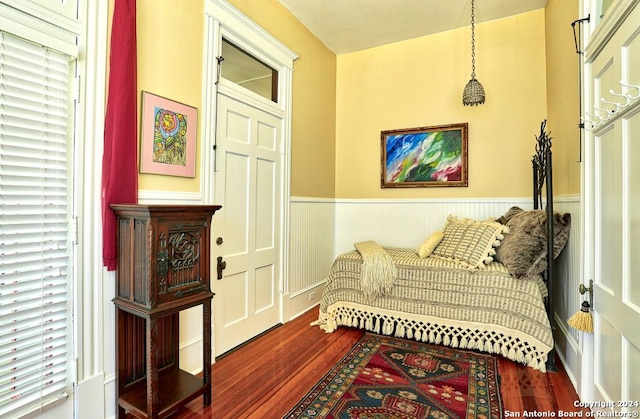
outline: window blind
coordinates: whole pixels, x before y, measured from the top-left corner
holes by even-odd
[[[70,253],[72,248],[70,233],[72,185],[70,168],[72,116],[70,56],[0,31],[0,417],[17,417],[43,410],[47,405],[66,398],[70,394],[69,363],[71,358],[70,295],[71,284]]]

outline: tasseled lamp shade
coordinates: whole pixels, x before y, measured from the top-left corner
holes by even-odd
[[[477,79],[474,76],[466,85],[463,92],[463,105],[468,106],[473,106],[483,104],[485,103],[485,92],[483,87]]]

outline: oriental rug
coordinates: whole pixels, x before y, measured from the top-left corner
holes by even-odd
[[[300,419],[337,418],[377,419],[386,418],[409,419],[425,418],[442,419],[454,418],[475,419],[498,419],[502,417],[502,407],[498,382],[497,359],[488,355],[370,333],[366,333],[363,337],[307,394],[285,417]]]

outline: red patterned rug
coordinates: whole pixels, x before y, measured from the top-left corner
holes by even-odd
[[[497,377],[497,360],[491,356],[403,339],[367,333],[349,352],[285,417],[298,419],[339,418],[377,419],[386,418],[408,419],[427,418],[438,419],[453,418],[476,419],[498,419],[502,417],[502,408]]]

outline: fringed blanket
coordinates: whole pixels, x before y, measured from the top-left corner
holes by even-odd
[[[339,326],[359,327],[374,332],[460,348],[477,349],[485,352],[499,354],[545,372],[548,353],[553,346],[553,338],[543,300],[547,291],[542,279],[517,280],[510,276],[505,267],[497,262],[490,263],[485,269],[471,271],[452,262],[433,258],[420,259],[413,249],[384,249],[396,265],[396,275],[393,286],[386,295],[381,295],[370,301],[363,291],[361,284],[362,256],[357,250],[338,256],[330,272],[321,302],[319,320],[315,323],[327,332],[333,332]]]
[[[360,254],[362,258],[361,277],[361,288],[364,295],[368,301],[372,301],[377,297],[388,294],[393,287],[396,271],[394,262],[386,250],[373,241],[367,241],[365,242],[355,243],[354,247]]]

